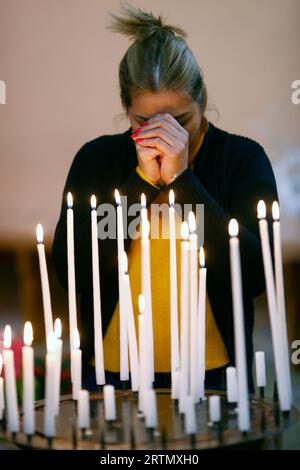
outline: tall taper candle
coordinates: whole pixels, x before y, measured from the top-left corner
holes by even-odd
[[[73,369],[73,373],[72,394],[73,400],[78,400],[78,394],[81,389],[82,377],[82,352],[80,348],[80,339],[78,329],[75,328],[73,332],[73,342],[72,355]]]
[[[197,326],[198,300],[198,239],[196,231],[196,221],[194,213],[191,210],[188,215],[189,233],[190,231],[189,242],[189,271],[190,287],[189,291],[190,297],[190,371],[190,394],[194,399],[195,403],[198,399],[198,366],[197,351],[198,347]]]
[[[26,322],[24,326],[24,345],[22,349],[23,382],[23,411],[24,415],[23,424],[23,430],[25,434],[29,435],[33,435],[35,431],[35,424],[34,401],[34,352],[32,346],[33,337],[33,333],[32,326],[30,322]]]
[[[265,353],[262,351],[258,351],[256,352],[255,353],[255,357],[256,383],[257,387],[261,388],[266,386],[266,374],[265,357]]]
[[[122,291],[122,281],[121,283],[122,271],[121,260],[124,249],[124,235],[123,216],[123,212],[120,195],[117,189],[115,191],[115,198],[117,206],[117,235],[118,257],[118,275],[119,297],[119,316],[120,338],[120,380],[125,381],[129,380],[129,372],[128,349],[127,327],[126,324],[126,310],[124,295]]]
[[[58,416],[59,414],[60,395],[61,377],[62,358],[63,340],[61,339],[62,333],[62,327],[61,320],[57,317],[54,323],[54,331],[56,339],[57,349],[56,373],[56,386],[55,399],[56,397],[55,406],[55,415]]]
[[[72,193],[69,192],[67,196],[67,204],[68,208],[67,211],[67,249],[68,271],[68,290],[69,312],[69,329],[70,351],[70,356],[71,355],[73,344],[72,346],[73,341],[72,338],[74,329],[77,328],[77,317],[76,294],[75,265],[74,228],[73,201]],[[73,382],[73,369],[72,358],[71,361],[71,379]]]
[[[234,328],[235,358],[237,370],[238,388],[238,422],[239,430],[245,432],[249,431],[251,425],[250,421],[249,400],[247,366],[245,340],[244,315],[242,285],[240,256],[238,235],[239,229],[238,223],[235,219],[231,219],[228,226],[229,234],[231,279]]]
[[[1,375],[3,364],[3,359],[1,353],[0,355],[0,421],[2,421],[3,417],[4,407],[5,409],[4,398],[4,384],[3,377],[1,377]]]
[[[275,278],[277,302],[279,323],[279,327],[285,359],[285,367],[291,403],[292,403],[292,395],[291,372],[289,356],[288,336],[287,331],[286,312],[284,288],[283,268],[282,257],[281,229],[280,226],[280,210],[278,202],[274,201],[272,205],[273,226],[274,248],[275,274]]]
[[[126,317],[127,332],[129,344],[130,365],[131,379],[131,386],[133,391],[138,391],[139,385],[139,367],[138,350],[134,317],[131,292],[130,281],[128,271],[128,264],[127,255],[124,250],[122,258],[122,274],[123,272],[122,282],[123,286],[122,287],[124,293],[126,309],[127,319]]]
[[[284,351],[282,354],[282,342],[279,327],[279,323],[277,306],[275,286],[273,269],[269,239],[268,224],[266,217],[266,207],[264,201],[260,200],[257,206],[257,214],[259,221],[259,227],[263,257],[264,269],[266,284],[266,289],[272,336],[273,349],[275,361],[275,367],[277,386],[281,411],[286,411],[290,410],[291,405],[288,385],[286,376],[285,365],[285,360]]]
[[[176,380],[175,375],[180,367],[179,339],[178,322],[178,304],[177,281],[177,269],[176,238],[175,213],[174,203],[175,199],[173,189],[169,191],[169,228],[170,250],[170,322],[171,326],[170,330],[171,334],[171,378],[172,398],[175,398],[176,393],[174,389]]]
[[[4,332],[4,344],[3,357],[5,377],[5,382],[6,400],[8,419],[8,428],[10,432],[14,433],[19,431],[19,416],[17,398],[16,381],[14,359],[14,353],[11,347],[11,340],[12,334],[10,325],[6,325]]]
[[[93,296],[94,318],[94,344],[95,360],[96,378],[96,382],[99,386],[105,384],[104,358],[103,351],[103,341],[102,328],[101,307],[100,283],[99,262],[98,238],[97,217],[97,201],[95,195],[91,195],[91,222],[92,244],[92,261],[93,283]]]
[[[38,243],[37,245],[39,261],[40,272],[42,291],[43,305],[46,340],[50,332],[53,331],[53,323],[51,301],[49,283],[45,250],[43,239],[43,229],[41,224],[38,224],[36,230],[37,241]]]
[[[200,269],[199,270],[199,290],[198,309],[197,328],[198,346],[197,350],[198,354],[197,361],[198,365],[197,382],[197,399],[203,399],[205,395],[205,366],[206,344],[206,284],[207,270],[205,266],[205,256],[203,247],[200,247],[199,254]]]
[[[56,378],[57,349],[57,343],[56,338],[54,332],[50,332],[48,338],[47,343],[46,366],[46,380],[45,387],[46,385],[45,400],[46,402],[44,416],[44,432],[45,436],[50,438],[55,436],[55,406]]]
[[[183,404],[186,397],[189,393],[189,241],[188,243],[189,235],[189,230],[187,222],[184,221],[181,226],[181,290],[180,294],[181,304],[181,317],[180,321],[181,325],[180,346],[180,362],[181,366],[180,381],[180,396],[179,409],[183,411]]]

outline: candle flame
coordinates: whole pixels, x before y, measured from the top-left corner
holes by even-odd
[[[143,294],[140,294],[138,298],[138,302],[139,310],[140,314],[143,314],[145,309],[145,298]]]
[[[272,205],[272,212],[273,220],[279,220],[280,218],[280,210],[279,205],[277,201],[274,201]]]
[[[37,242],[39,243],[43,243],[43,228],[41,224],[38,224],[36,228],[36,232]]]
[[[116,188],[115,190],[115,199],[116,203],[118,206],[121,205],[121,200],[119,192]]]
[[[50,353],[55,353],[57,350],[57,344],[56,337],[54,331],[52,331],[48,334],[47,341],[47,352]]]
[[[26,346],[30,346],[32,345],[33,337],[33,330],[31,322],[27,321],[26,321],[24,326],[23,339],[24,343]]]
[[[146,197],[144,193],[142,193],[141,196],[141,204],[142,208],[146,208]]]
[[[0,354],[0,377],[1,375],[3,365],[3,361],[2,354]]]
[[[173,189],[172,188],[169,192],[169,205],[172,206],[173,206],[175,201],[175,197]]]
[[[237,220],[233,218],[233,219],[230,220],[228,227],[229,235],[232,237],[237,237],[239,232],[239,226]]]
[[[127,273],[128,271],[128,260],[127,255],[125,251],[123,251],[121,257],[121,268],[123,273]]]
[[[12,336],[11,326],[10,325],[6,325],[4,331],[4,346],[6,349],[10,349],[11,348]]]
[[[94,210],[96,209],[97,204],[97,200],[95,195],[93,194],[91,197],[90,204],[91,202],[91,209]]]
[[[54,332],[57,339],[60,339],[62,335],[62,324],[60,318],[56,318],[54,324]]]
[[[262,219],[266,218],[266,206],[264,201],[262,200],[260,200],[257,205],[257,215],[258,219]]]
[[[72,208],[73,206],[73,197],[71,192],[68,192],[67,197],[67,204],[68,208]]]
[[[184,242],[184,240],[188,240],[189,236],[189,227],[187,222],[185,220],[183,223],[182,221],[181,228],[181,238]]]
[[[147,239],[149,237],[150,229],[150,224],[149,220],[144,220],[142,223],[142,237],[143,239]]]
[[[205,268],[205,256],[203,247],[201,245],[199,252],[199,258],[200,266],[201,268]]]
[[[77,328],[74,328],[73,333],[73,349],[74,349],[78,350],[80,347],[80,339],[79,332]]]
[[[194,213],[191,210],[188,215],[188,219],[189,231],[191,232],[195,232],[196,230],[196,221]]]

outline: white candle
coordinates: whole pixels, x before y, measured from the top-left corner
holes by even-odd
[[[146,428],[150,428],[153,429],[157,427],[157,410],[156,395],[154,390],[145,390],[143,400],[144,400],[144,404],[145,422]]]
[[[239,430],[244,432],[249,431],[251,425],[250,420],[248,383],[247,366],[245,340],[244,317],[242,285],[240,256],[238,235],[239,227],[236,219],[231,219],[228,228],[230,237],[229,241],[230,249],[231,285],[232,289],[233,315],[235,350],[235,358],[237,370],[238,388],[238,422]]]
[[[55,406],[56,378],[57,349],[57,343],[56,338],[54,332],[50,332],[48,338],[47,343],[46,366],[46,388],[45,399],[46,403],[44,417],[44,433],[46,437],[55,437]]]
[[[78,427],[81,429],[89,429],[90,425],[90,411],[89,392],[86,390],[80,390],[78,394]]]
[[[150,256],[150,241],[149,243],[150,225],[147,216],[146,199],[144,193],[141,196],[141,241],[142,263],[142,293],[145,299],[145,316],[147,324],[148,335],[147,336],[147,347],[149,351],[150,365],[151,369],[152,379],[154,382],[154,355],[153,332],[152,307],[151,286],[151,279]]]
[[[67,196],[67,203],[68,207],[67,212],[67,250],[68,272],[68,290],[69,312],[69,331],[70,345],[71,367],[71,379],[73,382],[73,378],[72,349],[72,338],[74,329],[77,328],[77,317],[76,294],[75,265],[74,228],[73,202],[73,198],[71,193],[69,192]]]
[[[104,403],[104,410],[105,420],[110,421],[116,420],[116,411],[115,394],[115,390],[113,385],[106,385],[103,387]]]
[[[196,412],[195,408],[194,397],[190,395],[186,397],[185,408],[185,414],[184,425],[185,433],[188,435],[197,434],[197,427]]]
[[[205,396],[205,366],[206,344],[206,335],[205,337],[206,329],[206,284],[207,270],[205,266],[205,258],[204,251],[203,247],[200,247],[199,256],[200,265],[199,274],[199,288],[198,311],[197,327],[198,347],[198,362],[197,381],[198,387],[197,394],[198,392],[197,398],[202,400]]]
[[[44,316],[45,329],[46,339],[51,331],[53,330],[53,325],[52,312],[50,292],[48,275],[44,244],[43,241],[43,229],[41,224],[38,224],[36,231],[37,240],[38,244],[37,245],[39,261],[40,272],[42,291],[43,304]]]
[[[24,326],[24,345],[22,349],[23,389],[23,411],[24,415],[23,422],[23,430],[25,434],[29,435],[33,435],[35,431],[34,397],[34,352],[32,346],[33,337],[33,333],[32,326],[30,322],[26,322]]]
[[[131,292],[130,281],[128,273],[128,264],[127,255],[124,250],[122,258],[122,271],[123,275],[122,280],[123,285],[122,287],[124,294],[126,308],[127,318],[126,317],[127,332],[129,344],[130,365],[131,379],[131,386],[133,391],[137,391],[139,387],[139,367],[138,350],[134,317],[133,309]]]
[[[124,295],[122,291],[122,284],[121,280],[122,274],[121,260],[122,254],[124,250],[124,238],[123,215],[121,200],[118,190],[116,188],[115,193],[115,198],[117,206],[117,235],[118,257],[118,274],[119,296],[119,316],[120,338],[120,380],[125,381],[129,380],[128,346],[128,341],[127,334],[125,302]]]
[[[73,332],[73,346],[72,351],[73,375],[72,392],[72,396],[74,400],[78,400],[78,394],[81,389],[82,375],[82,352],[80,348],[80,339],[78,331],[76,327]]]
[[[238,401],[237,377],[236,368],[231,366],[226,368],[226,379],[227,399],[228,403],[237,403]]]
[[[0,420],[4,419],[3,418],[3,414],[5,406],[4,399],[4,384],[3,377],[1,377],[2,368],[3,366],[3,361],[1,353],[0,355]]]
[[[174,371],[172,381],[172,386],[171,395],[172,399],[177,399],[178,401],[180,394],[180,369],[178,369]]]
[[[102,328],[101,307],[100,283],[99,262],[98,238],[97,219],[97,209],[96,211],[97,204],[96,197],[92,194],[91,201],[91,222],[92,244],[92,261],[93,283],[93,296],[94,318],[94,342],[95,360],[96,382],[99,386],[105,384],[104,358],[103,351],[103,341]]]
[[[180,367],[179,342],[178,319],[178,304],[177,281],[177,269],[176,238],[175,214],[174,201],[174,194],[173,190],[170,190],[169,195],[169,226],[170,248],[170,302],[171,346],[171,382],[172,398],[175,398],[176,393],[174,389],[177,385],[176,378],[175,378],[177,371]]]
[[[198,238],[196,232],[196,222],[194,212],[189,212],[188,218],[189,230],[190,234],[189,239],[189,248],[190,252],[189,261],[189,273],[190,287],[189,291],[190,297],[190,370],[190,393],[194,398],[195,403],[198,399],[198,380],[199,374],[198,367],[197,348],[198,350],[197,331],[198,296]]]
[[[287,329],[285,300],[283,271],[282,254],[280,219],[280,211],[278,202],[274,201],[272,205],[273,227],[274,249],[275,273],[275,277],[277,301],[279,325],[280,334],[282,342],[282,347],[285,359],[285,367],[290,398],[290,402],[292,403],[292,394],[291,375],[289,355],[289,350]]]
[[[144,401],[143,403],[145,389],[152,389],[152,378],[149,357],[147,354],[147,331],[145,331],[145,327],[147,327],[147,323],[145,323],[145,318],[144,314],[145,308],[145,301],[144,297],[141,293],[138,298],[139,312],[138,318],[139,332],[139,390],[139,400],[138,407],[140,411],[144,411],[143,409]]]
[[[264,201],[260,200],[257,207],[257,214],[259,221],[259,227],[262,249],[266,287],[269,314],[271,327],[273,348],[274,354],[277,385],[280,407],[282,411],[286,411],[290,410],[291,406],[289,391],[285,368],[285,360],[284,351],[282,351],[282,339],[280,334],[278,316],[274,277],[271,254],[268,229],[268,223],[266,219],[266,207]]]
[[[265,357],[265,353],[262,351],[257,351],[255,354],[256,375],[256,381],[257,387],[265,387],[266,385],[266,374]]]
[[[3,356],[5,379],[5,384],[6,400],[8,419],[8,428],[10,432],[14,433],[19,431],[19,417],[17,397],[16,382],[14,359],[14,353],[11,349],[11,338],[12,334],[10,325],[6,325],[4,332],[4,345]]]
[[[183,406],[182,404],[188,394],[189,388],[189,268],[189,244],[188,240],[189,236],[189,230],[187,222],[183,222],[181,226],[181,290],[180,294],[181,310],[181,320],[180,351],[180,362],[181,366],[180,383],[180,398],[179,409],[182,410]]]
[[[221,418],[221,403],[220,396],[218,395],[213,395],[209,397],[209,418],[212,423],[216,423],[220,422]]]
[[[56,386],[55,399],[56,397],[55,404],[55,415],[58,416],[59,414],[60,394],[61,376],[62,358],[62,354],[63,342],[61,338],[62,334],[62,329],[61,320],[57,317],[54,323],[54,331],[56,339],[57,349],[56,372]]]

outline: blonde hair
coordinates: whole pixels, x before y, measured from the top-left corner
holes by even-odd
[[[127,4],[121,6],[125,17],[109,12],[113,19],[111,24],[106,28],[125,35],[134,41],[128,48],[119,65],[119,77],[120,93],[122,105],[127,114],[133,97],[135,93],[146,91],[156,92],[165,89],[169,89],[177,91],[185,91],[192,101],[198,100],[201,107],[202,116],[206,109],[207,103],[207,93],[202,74],[194,55],[184,39],[188,36],[184,30],[177,26],[166,24],[164,19],[160,16],[156,17],[151,12],[147,12]]]

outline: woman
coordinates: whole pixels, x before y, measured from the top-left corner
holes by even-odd
[[[53,244],[53,257],[58,276],[62,285],[67,289],[66,232],[66,194],[71,191],[74,198],[76,269],[76,288],[81,297],[80,314],[85,386],[92,390],[95,386],[93,359],[94,347],[90,218],[90,195],[95,194],[99,203],[114,203],[114,188],[127,197],[127,207],[140,202],[141,193],[145,193],[148,209],[155,202],[166,201],[170,189],[174,190],[177,204],[183,208],[185,204],[204,205],[204,239],[207,264],[206,387],[220,388],[224,387],[224,369],[229,364],[234,364],[234,342],[228,240],[228,223],[231,217],[236,217],[240,225],[240,233],[248,371],[250,388],[253,389],[251,368],[253,352],[252,338],[254,319],[253,299],[264,291],[265,286],[256,210],[258,199],[264,199],[268,205],[277,198],[276,184],[270,162],[261,145],[251,139],[221,130],[208,121],[205,116],[207,93],[199,67],[192,52],[184,41],[185,34],[180,28],[164,24],[161,18],[127,5],[124,17],[113,15],[114,21],[110,29],[125,34],[134,40],[122,59],[119,68],[119,79],[122,104],[131,125],[125,133],[101,136],[83,145],[75,157],[68,175],[63,194],[61,210]],[[170,386],[170,349],[168,248],[159,241],[151,240],[151,263],[155,367],[155,386]],[[108,381],[119,386],[119,341],[117,244],[114,237],[99,241],[102,315],[105,367]],[[125,241],[125,248],[129,256],[129,270],[131,277],[135,315],[137,315],[137,296],[140,291],[139,266],[140,258],[139,243],[129,237]]]

